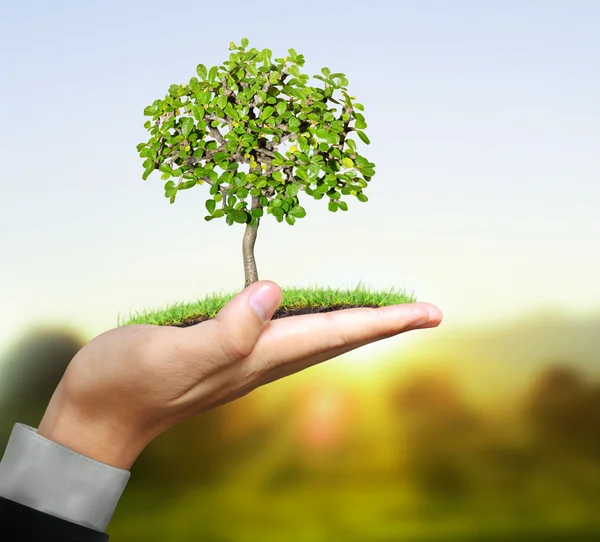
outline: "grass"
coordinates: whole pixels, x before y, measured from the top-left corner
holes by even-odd
[[[416,301],[414,294],[402,290],[391,288],[384,290],[374,291],[359,284],[356,288],[346,289],[322,288],[318,287],[306,288],[292,288],[282,289],[283,296],[281,304],[276,313],[281,316],[304,313],[317,312],[355,307],[374,307],[408,303],[412,303]],[[148,310],[135,313],[123,321],[119,321],[119,325],[143,324],[164,325],[179,325],[195,321],[213,318],[226,303],[238,293],[209,294],[204,299],[193,302],[172,304],[163,309],[157,310]]]

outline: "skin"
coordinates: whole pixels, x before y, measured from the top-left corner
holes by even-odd
[[[427,302],[376,308],[357,308],[269,320],[281,302],[281,289],[272,281],[259,281],[245,289],[227,304],[214,319],[186,328],[145,325],[133,325],[112,329],[98,336],[81,349],[72,360],[54,393],[38,429],[38,434],[103,463],[128,471],[143,449],[157,436],[187,418],[237,399],[259,387],[365,345],[412,330],[438,326],[442,319],[440,310]]]

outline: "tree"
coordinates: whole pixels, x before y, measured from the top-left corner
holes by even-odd
[[[179,191],[207,183],[210,187],[210,196],[206,201],[207,221],[224,217],[228,226],[237,223],[246,225],[243,241],[243,256],[246,287],[258,280],[254,249],[259,223],[265,212],[292,225],[307,214],[297,198],[300,191],[318,200],[327,197],[329,211],[347,211],[348,206],[341,196],[352,196],[365,203],[368,198],[363,192],[374,174],[375,165],[358,153],[357,142],[348,137],[353,131],[364,144],[371,143],[363,130],[367,125],[362,112],[365,108],[347,93],[348,81],[343,73],[333,73],[326,67],[314,78],[321,82],[321,87],[309,86],[309,76],[300,72],[305,57],[290,48],[288,57],[272,59],[272,50],[249,48],[245,37],[239,46],[231,42],[229,61],[209,69],[203,63],[197,66],[198,77],[192,77],[187,85],[171,85],[165,98],[155,100],[143,113],[151,118],[144,125],[152,137],[137,146],[140,157],[144,158],[144,181],[157,168],[162,174],[166,196],[173,204]]]

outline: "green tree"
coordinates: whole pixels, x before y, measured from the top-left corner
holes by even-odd
[[[246,225],[243,241],[243,256],[246,287],[258,280],[254,249],[259,223],[265,212],[292,225],[307,214],[297,197],[301,191],[318,200],[327,198],[329,211],[348,211],[348,206],[342,196],[352,196],[365,203],[368,198],[363,192],[374,174],[375,165],[358,153],[357,142],[348,137],[353,131],[364,144],[371,143],[363,130],[367,125],[361,111],[365,110],[347,91],[348,81],[343,73],[332,73],[327,67],[313,77],[321,83],[319,87],[309,85],[310,77],[299,70],[305,63],[304,56],[290,48],[286,57],[273,59],[271,50],[248,49],[248,40],[244,38],[239,46],[231,42],[229,61],[209,69],[203,63],[197,66],[198,77],[192,77],[187,85],[171,85],[165,98],[156,100],[143,111],[150,118],[144,125],[151,135],[149,140],[138,145],[137,149],[144,162],[144,181],[157,168],[162,174],[166,196],[173,204],[179,191],[206,183],[210,188],[210,196],[205,203],[207,221],[224,217],[228,226],[237,223]]]

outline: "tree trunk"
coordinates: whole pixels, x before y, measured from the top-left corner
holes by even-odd
[[[245,279],[245,288],[258,281],[258,273],[255,259],[254,250],[259,223],[255,226],[253,226],[248,223],[244,234],[242,247],[244,267]],[[251,209],[259,207],[259,197],[252,197],[252,202]],[[259,218],[257,222],[261,222]]]

